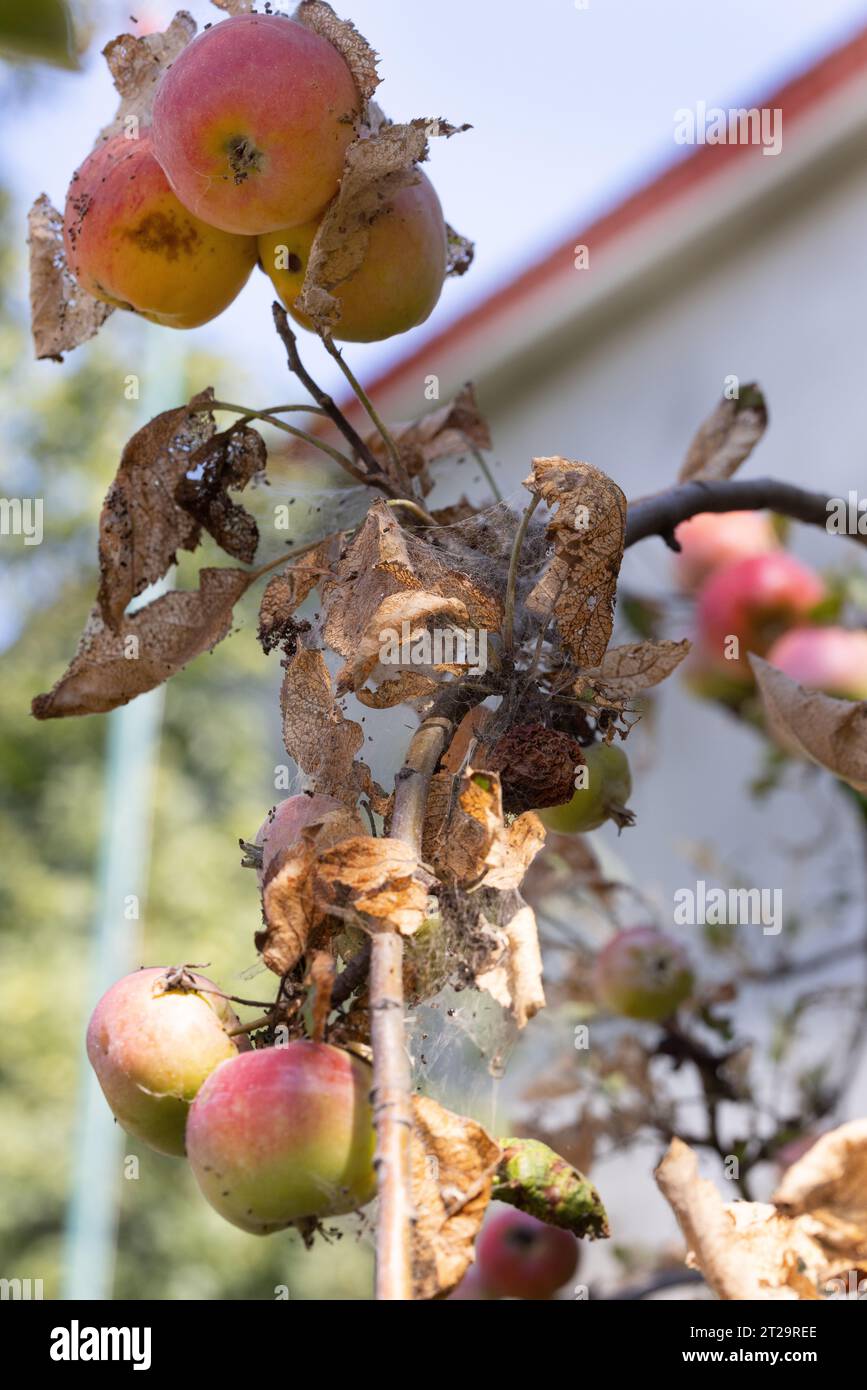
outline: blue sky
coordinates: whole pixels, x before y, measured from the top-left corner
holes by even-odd
[[[353,20],[381,54],[379,101],[393,118],[440,114],[474,129],[450,142],[436,142],[429,168],[450,221],[477,242],[477,261],[467,278],[449,283],[434,316],[425,327],[386,344],[351,348],[351,362],[368,381],[382,366],[534,261],[543,252],[681,153],[673,141],[674,111],[702,100],[711,105],[751,104],[867,22],[867,0],[602,0],[366,0],[342,0],[334,6]],[[129,27],[129,14],[170,16],[174,7],[156,0],[126,0],[126,4],[95,0],[96,31],[84,75],[53,74],[34,105],[4,114],[4,163],[21,203],[21,219],[32,197],[44,190],[61,206],[69,176],[114,108],[114,98],[100,49],[107,39]],[[215,323],[195,331],[196,345],[233,355],[262,386],[256,404],[284,388],[285,364],[269,326],[270,286],[258,271],[240,299]],[[335,385],[332,365],[312,341],[306,356],[327,384]],[[221,19],[213,5],[187,3],[200,25]],[[170,332],[142,324],[144,336]],[[54,364],[40,364],[34,371],[56,372]]]

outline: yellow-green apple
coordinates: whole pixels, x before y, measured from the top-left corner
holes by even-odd
[[[593,985],[597,1000],[613,1013],[638,1020],[660,1022],[670,1017],[692,992],[694,977],[685,952],[678,942],[653,927],[638,927],[619,931],[599,954],[594,964]]]
[[[373,1163],[375,1140],[370,1102],[372,1070],[365,1060],[333,1046],[302,1040],[241,1054],[215,1070],[196,1096],[187,1124],[187,1151],[194,1174],[207,1201],[228,1221],[253,1234],[268,1234],[304,1218],[334,1216],[363,1206],[375,1195],[376,1181]]]
[[[68,264],[79,285],[99,300],[133,311],[154,322],[177,328],[193,328],[217,316],[238,295],[256,262],[256,244],[253,238],[232,235],[205,224],[179,203],[155,157],[147,131],[135,140],[119,135],[98,146],[75,173],[67,195],[64,225],[64,240]]]
[[[733,679],[751,680],[751,669],[746,657],[749,652],[764,656],[776,638],[789,627],[805,620],[825,597],[825,584],[816,573],[787,552],[781,550],[768,552],[739,560],[715,572],[699,592],[696,612],[701,662],[725,672]]]
[[[111,1110],[124,1129],[159,1152],[179,1156],[185,1153],[184,1134],[189,1107],[203,1082],[221,1062],[236,1057],[251,1045],[245,1035],[231,1037],[228,1031],[239,1026],[238,1018],[220,994],[207,992],[218,987],[201,974],[158,967],[139,970],[122,978],[105,993],[95,1008],[87,1030],[87,1054]]]
[[[475,1268],[479,1287],[487,1290],[487,1296],[547,1301],[575,1275],[579,1259],[579,1248],[575,1237],[568,1231],[545,1224],[527,1213],[512,1207],[494,1203],[477,1239]]]
[[[778,548],[778,542],[769,514],[753,511],[735,511],[721,514],[700,513],[681,523],[675,530],[675,538],[681,547],[675,561],[677,579],[681,589],[693,592],[715,571],[737,560]]]
[[[595,743],[583,749],[587,770],[579,769],[579,775],[586,784],[578,787],[569,802],[537,812],[547,828],[559,833],[584,833],[595,829],[611,818],[620,826],[631,824],[635,816],[625,807],[633,787],[627,755],[618,746]]]
[[[844,699],[867,700],[867,630],[853,630],[829,626],[795,628],[782,635],[768,651],[767,660],[802,686]]]
[[[157,90],[153,114],[155,153],[180,201],[200,218],[228,232],[253,235],[306,222],[319,215],[338,190],[346,148],[353,139],[361,100],[347,64],[333,45],[303,25],[281,15],[241,14],[220,22],[194,39],[167,70]]]
[[[335,339],[364,342],[383,340],[425,322],[439,299],[446,273],[447,239],[443,211],[433,185],[423,172],[418,171],[419,182],[399,190],[371,224],[368,249],[360,267],[333,292],[340,305],[340,318],[333,331]],[[318,223],[313,221],[293,229],[287,228],[259,237],[259,259],[287,309],[302,326],[311,328],[311,320],[294,307],[303,283]]]

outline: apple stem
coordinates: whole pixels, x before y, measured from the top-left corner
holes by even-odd
[[[413,1301],[412,1249],[412,1225],[414,1217],[411,1178],[411,1142],[413,1123],[410,1062],[406,1044],[403,984],[403,939],[396,929],[379,931],[372,936],[370,974],[371,1038],[373,1049],[373,1109],[377,1140],[374,1164],[377,1172],[379,1207],[376,1249],[376,1298],[387,1301]],[[430,781],[453,726],[445,716],[426,719],[411,738],[404,765],[396,779],[391,835],[419,853]]]

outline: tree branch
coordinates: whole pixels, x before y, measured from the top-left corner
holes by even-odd
[[[827,528],[831,498],[826,493],[812,493],[788,483],[769,478],[735,479],[707,482],[691,481],[630,503],[627,512],[626,547],[655,534],[662,536],[673,549],[679,549],[672,534],[679,523],[699,513],[768,509],[804,523]],[[867,533],[845,533],[861,545],[867,544]]]
[[[411,1075],[406,1043],[403,989],[403,939],[397,930],[385,930],[373,934],[370,971],[371,1037],[373,1048],[373,1105],[377,1139],[375,1161],[378,1183],[379,1210],[377,1231],[376,1296],[381,1301],[412,1301],[412,1259],[411,1240],[413,1215],[410,1158],[412,1128]],[[434,717],[424,721],[411,739],[404,766],[396,779],[391,835],[419,852],[429,783],[453,726],[448,718]]]

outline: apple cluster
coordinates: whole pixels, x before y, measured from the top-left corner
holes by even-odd
[[[257,263],[268,274],[288,311],[306,328],[312,324],[294,305],[304,280],[316,231],[339,189],[347,148],[355,140],[363,106],[352,73],[337,48],[304,25],[281,15],[244,13],[211,26],[191,42],[160,78],[149,126],[101,141],[72,177],[66,203],[63,233],[67,262],[78,284],[95,298],[167,326],[190,329],[215,318],[236,298]],[[417,169],[417,181],[388,198],[370,228],[369,246],[361,265],[334,291],[342,312],[333,336],[346,340],[375,342],[423,323],[437,303],[447,271],[447,232],[439,199],[430,181]]]
[[[867,631],[850,629],[825,622],[831,596],[823,578],[781,547],[771,519],[763,513],[732,512],[721,515],[702,513],[679,525],[675,534],[681,549],[676,561],[679,586],[695,598],[698,654],[689,678],[694,689],[702,695],[738,703],[754,684],[747,653],[757,654],[803,686],[841,699],[867,700]]]

